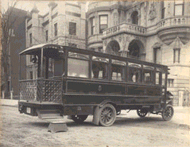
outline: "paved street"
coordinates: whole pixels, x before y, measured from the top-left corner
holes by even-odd
[[[140,118],[137,116],[135,111],[131,111],[131,112],[127,114],[126,111],[122,111],[121,115],[118,116],[116,121],[114,125],[110,127],[105,127],[95,126],[91,123],[92,117],[90,116],[84,123],[79,125],[70,120],[66,119],[68,128],[68,132],[51,133],[47,131],[48,123],[37,118],[21,114],[17,111],[17,107],[1,106],[0,108],[2,113],[1,122],[2,126],[1,141],[1,146],[11,147],[14,146],[190,146],[190,125],[189,121],[190,117],[190,108],[181,108],[179,107],[175,108],[175,114],[172,120],[167,122],[162,120],[161,116],[153,115],[151,114],[145,118]]]

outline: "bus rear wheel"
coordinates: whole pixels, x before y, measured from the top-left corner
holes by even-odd
[[[137,109],[137,112],[138,116],[143,117],[145,117],[147,115],[148,111],[145,109]]]
[[[115,122],[116,118],[116,110],[114,106],[110,104],[105,104],[100,110],[100,125],[108,127],[109,126],[110,126]]]
[[[74,122],[78,123],[82,123],[87,119],[88,115],[72,115],[71,118]]]
[[[174,110],[172,106],[171,105],[167,105],[165,109],[164,109],[162,113],[162,117],[164,121],[168,121],[172,119],[174,112]]]

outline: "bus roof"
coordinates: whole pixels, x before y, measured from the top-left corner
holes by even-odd
[[[60,50],[58,49],[63,49],[63,50],[67,48],[69,48],[69,50],[75,52],[85,54],[92,54],[94,56],[99,56],[104,58],[108,58],[110,57],[116,60],[124,60],[122,61],[127,60],[129,62],[133,62],[139,64],[143,64],[152,66],[156,65],[158,67],[164,67],[168,70],[169,70],[167,66],[165,65],[153,63],[145,61],[140,60],[127,57],[119,56],[106,53],[92,51],[90,50],[86,50],[72,47],[59,45],[55,44],[40,44],[38,45],[37,45],[30,47],[26,49],[21,52],[20,51],[20,55],[28,55],[26,54],[30,55],[39,54],[41,52],[41,48],[44,48],[46,51],[46,49],[50,49],[57,52]]]
[[[34,52],[36,52],[41,50],[41,48],[45,48],[58,49],[60,48],[60,45],[54,44],[38,44],[40,45],[35,45],[26,49],[21,52],[20,51],[20,55],[32,54]]]

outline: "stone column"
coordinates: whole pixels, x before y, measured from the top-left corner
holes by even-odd
[[[121,55],[121,56],[126,57],[128,57],[129,53],[128,46],[129,46],[129,42],[125,39],[127,37],[123,37],[123,39],[121,40],[123,40],[121,45],[120,46],[120,51],[119,51]]]
[[[121,52],[121,50],[119,51],[121,56],[124,57],[128,57],[128,52],[130,51],[126,50],[122,50]]]

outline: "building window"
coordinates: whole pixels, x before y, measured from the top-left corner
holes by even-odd
[[[174,87],[174,79],[168,79],[167,85],[168,84],[167,86],[170,87]]]
[[[54,26],[54,36],[57,36],[57,23],[55,23]]]
[[[30,79],[33,79],[33,71],[30,71]]]
[[[32,43],[32,33],[29,34],[30,42],[30,46]]]
[[[184,15],[184,0],[175,0],[174,7],[174,15],[176,16],[180,15]]]
[[[76,23],[70,22],[69,23],[69,34],[72,35],[76,35]]]
[[[95,33],[95,18],[94,17],[90,19],[91,25],[91,35],[94,35]]]
[[[159,61],[158,57],[158,53],[160,49],[161,48],[154,48],[153,50],[154,54],[153,52],[154,56],[153,54],[154,62],[154,63],[158,63],[158,59]]]
[[[46,30],[46,42],[48,42],[48,30]]]
[[[100,19],[99,24],[99,33],[103,33],[103,30],[107,28],[108,26],[108,16],[106,15],[103,15],[99,16],[99,21]]]
[[[164,19],[165,17],[165,2],[163,0],[161,3],[161,18]]]
[[[174,55],[173,53],[174,58],[173,62],[176,63],[180,63],[180,48],[175,48],[174,51]]]
[[[136,11],[134,11],[131,16],[132,20],[132,24],[137,24],[138,26],[138,12]]]

